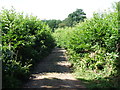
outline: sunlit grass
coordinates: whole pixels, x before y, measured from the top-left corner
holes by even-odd
[[[119,86],[120,84],[119,80],[120,82],[120,78],[116,77],[117,78],[108,75],[106,71],[106,73],[102,73],[100,70],[99,73],[94,72],[96,71],[88,70],[84,71],[80,69],[77,69],[76,71],[75,69],[73,75],[78,79],[82,81],[82,82],[86,87],[90,89],[95,88],[119,88],[120,90]]]

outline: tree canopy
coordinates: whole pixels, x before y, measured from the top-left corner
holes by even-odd
[[[66,26],[71,27],[80,22],[80,21],[84,21],[84,20],[86,17],[86,15],[82,9],[78,9],[72,13],[69,14],[67,18],[65,18],[62,22],[62,24],[60,24],[60,27],[62,27]]]
[[[52,19],[50,20],[41,20],[47,23],[46,24],[50,25],[49,26],[52,30],[54,33],[54,29],[59,28],[57,27],[62,28],[67,26],[68,27],[72,27],[81,21],[83,22],[86,17],[86,15],[82,9],[77,9],[77,10],[69,14],[68,17],[63,20],[64,21]]]

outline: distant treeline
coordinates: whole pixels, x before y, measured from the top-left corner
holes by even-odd
[[[68,17],[63,20],[58,20],[54,19],[48,20],[41,20],[47,23],[52,30],[53,31],[57,28],[71,27],[72,27],[81,21],[85,21],[84,20],[86,17],[86,15],[82,9],[78,9],[72,13],[69,14]]]

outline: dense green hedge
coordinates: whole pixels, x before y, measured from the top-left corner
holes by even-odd
[[[18,87],[21,83],[21,81],[27,80],[30,74],[30,71],[37,61],[40,61],[44,56],[48,55],[48,54],[54,46],[54,40],[52,36],[51,35],[51,29],[40,20],[38,18],[31,15],[26,15],[25,17],[24,13],[18,13],[13,9],[8,10],[6,9],[2,9],[0,13],[0,20],[2,31],[2,60],[3,82],[3,88],[8,87],[6,88],[13,87]]]
[[[80,23],[74,27],[73,28],[69,28],[61,29],[62,28],[57,29],[53,35],[55,37],[57,45],[61,47],[66,48],[68,51],[68,57],[73,64],[75,68],[79,70],[81,76],[85,76],[85,72],[91,73],[90,72],[96,73],[94,77],[91,79],[102,78],[112,76],[117,76],[120,74],[119,69],[120,62],[117,60],[118,54],[116,44],[117,46],[118,40],[118,31],[118,12],[115,10],[114,12],[110,12],[98,13],[94,13],[93,18],[89,19],[86,19],[84,22]],[[83,78],[87,78],[88,77],[85,77]],[[114,84],[113,86],[115,86]]]

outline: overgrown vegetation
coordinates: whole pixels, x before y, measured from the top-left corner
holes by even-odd
[[[5,9],[3,9],[0,13],[0,20],[2,31],[2,74],[3,88],[11,88],[20,87],[22,82],[23,81],[27,80],[29,78],[30,72],[36,63],[42,59],[44,57],[51,51],[55,44],[54,45],[54,40],[52,36],[51,35],[51,29],[44,23],[36,17],[27,15],[25,17],[24,13],[17,13],[13,8],[9,10]]]
[[[117,50],[118,39],[120,35],[118,32],[118,11],[116,10],[113,11],[115,12],[107,11],[103,13],[94,13],[93,18],[89,19],[87,19],[83,22],[79,23],[79,24],[72,28],[68,28],[62,29],[61,28],[57,29],[53,35],[54,36],[56,40],[57,46],[62,47],[67,49],[67,52],[68,58],[73,65],[76,77],[81,80],[83,80],[87,87],[90,88],[109,88],[113,87],[114,88],[118,88],[120,84],[120,69],[119,67],[120,63],[118,57],[119,59],[119,53]]]
[[[67,49],[67,53],[68,58],[73,65],[74,70],[76,78],[82,80],[85,85],[89,88],[118,88],[120,84],[120,33],[118,32],[119,28],[118,25],[120,22],[118,22],[119,18],[120,20],[119,13],[115,8],[114,12],[107,11],[103,13],[94,13],[93,18],[89,19],[85,19],[85,14],[82,9],[79,9],[72,13],[68,15],[68,17],[64,20],[62,22],[58,20],[49,20],[44,22],[40,20],[36,17],[27,15],[25,17],[24,13],[17,13],[14,9],[6,10],[8,9],[3,9],[0,13],[0,26],[2,29],[2,68],[3,88],[10,88],[21,87],[23,81],[27,80],[29,76],[31,71],[38,61],[42,60],[42,58],[49,54],[49,53],[55,45],[54,42],[54,37],[58,46]],[[49,26],[49,27],[44,23],[46,22]],[[53,36],[51,35],[54,30]],[[120,10],[118,6],[117,8]],[[80,22],[79,24],[77,23]],[[62,28],[57,28],[60,27]]]

